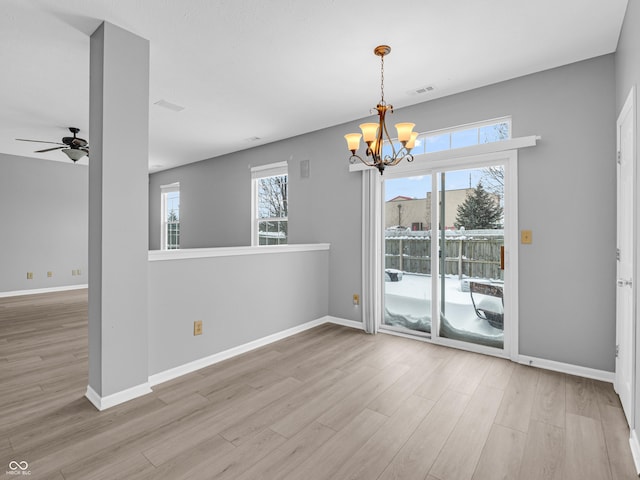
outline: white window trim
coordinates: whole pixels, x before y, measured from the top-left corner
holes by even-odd
[[[288,161],[283,161],[264,165],[252,167],[250,167],[251,175],[251,246],[259,246],[258,231],[259,233],[258,224],[259,220],[265,221],[269,219],[257,219],[258,184],[257,179],[274,176],[284,175],[288,175]],[[279,220],[283,220],[281,217]]]
[[[180,185],[178,181],[174,183],[160,186],[161,194],[161,241],[160,245],[162,250],[167,250],[167,220],[166,222],[167,213],[166,194],[176,192],[180,192]]]

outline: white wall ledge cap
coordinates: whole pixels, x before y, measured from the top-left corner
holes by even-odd
[[[155,250],[149,251],[148,257],[149,261],[158,261],[202,258],[221,257],[251,255],[261,255],[283,253],[321,251],[330,249],[330,243],[320,243],[316,244],[297,244],[262,246],[251,246],[229,247],[184,249],[172,250]]]

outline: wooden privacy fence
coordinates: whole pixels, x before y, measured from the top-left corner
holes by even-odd
[[[445,259],[444,274],[480,278],[503,279],[503,273],[500,267],[500,250],[504,243],[504,230],[480,230],[463,232],[457,231],[447,232],[444,251]],[[429,231],[406,232],[402,231],[385,231],[385,268],[397,269],[408,273],[431,274],[431,239]]]

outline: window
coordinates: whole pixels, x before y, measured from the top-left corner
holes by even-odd
[[[497,119],[489,120],[420,134],[417,138],[415,146],[411,153],[415,155],[459,148],[511,139],[511,117],[504,117]],[[391,155],[392,151],[390,145],[386,141],[383,147],[383,155]],[[393,143],[397,152],[401,148],[401,144],[396,139]]]
[[[273,164],[251,168],[252,178],[252,245],[276,245],[288,243],[288,176],[287,161]]]
[[[180,188],[179,183],[174,183],[169,185],[161,186],[161,218],[162,224],[161,249],[165,250],[180,249],[180,225],[179,221],[180,195]]]

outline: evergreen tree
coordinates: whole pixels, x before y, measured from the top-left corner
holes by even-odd
[[[494,195],[491,194],[485,190],[481,182],[479,182],[476,188],[468,195],[463,203],[458,206],[456,219],[453,225],[458,229],[463,226],[468,230],[485,229],[495,229],[501,227],[501,223],[503,211]]]

